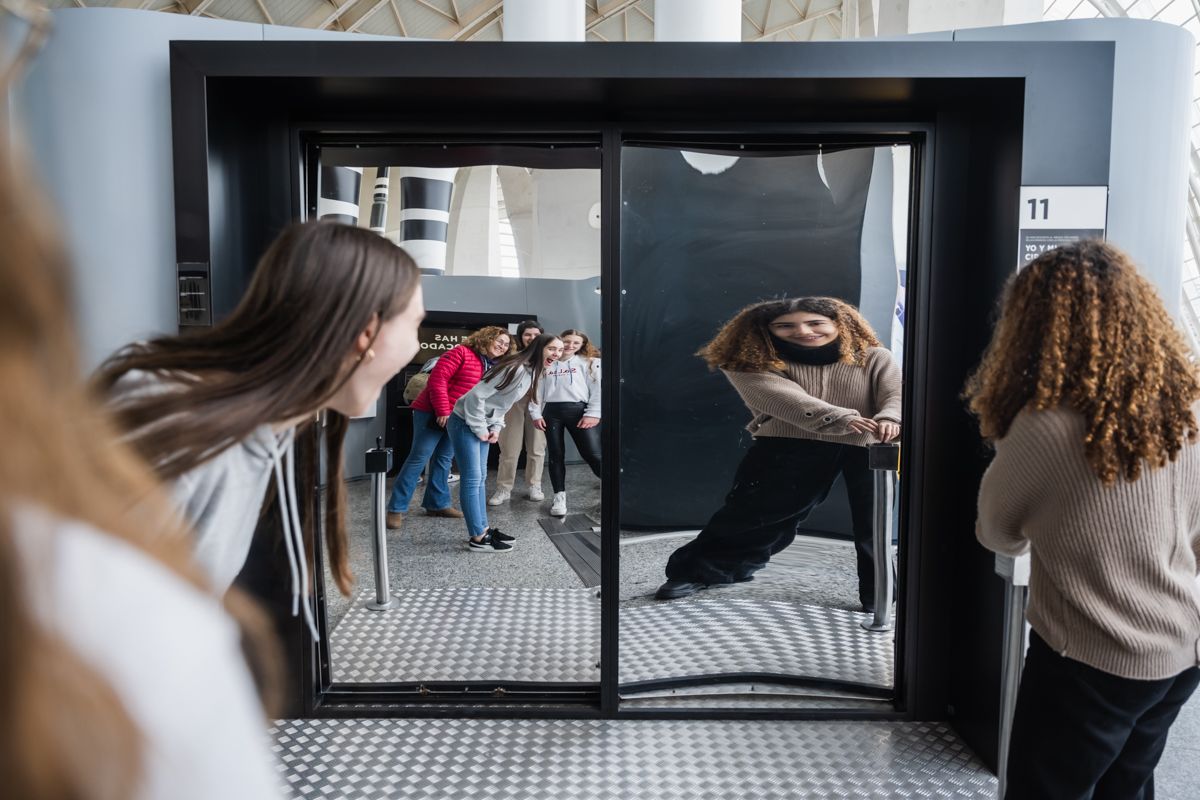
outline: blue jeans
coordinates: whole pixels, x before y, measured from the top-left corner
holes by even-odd
[[[468,534],[472,538],[482,536],[488,529],[486,506],[486,478],[487,460],[490,444],[480,440],[459,416],[452,414],[447,425],[447,430],[460,471],[461,477],[459,499],[467,526]]]
[[[409,452],[395,480],[387,507],[388,512],[407,512],[420,475],[428,461],[430,468],[422,505],[428,510],[438,510],[451,506],[452,501],[449,489],[448,478],[454,451],[444,429],[432,430],[428,425],[436,418],[431,412],[413,410],[413,441]]]

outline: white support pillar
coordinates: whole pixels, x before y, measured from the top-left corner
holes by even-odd
[[[1028,23],[1042,21],[1043,0],[941,0],[878,0],[878,27],[880,36],[893,36],[951,30]]]
[[[584,0],[504,0],[502,23],[503,41],[585,41],[585,9]]]
[[[656,0],[654,7],[654,37],[656,42],[672,41],[709,42],[742,42],[742,0]]]
[[[453,186],[457,168],[427,168],[405,167],[396,170],[400,177],[401,205],[401,227],[398,243],[416,263],[423,274],[445,275],[448,232]]]

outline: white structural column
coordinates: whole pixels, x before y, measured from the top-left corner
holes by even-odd
[[[423,274],[440,275],[445,274],[451,200],[457,168],[423,168],[406,167],[396,170],[400,177],[401,203],[401,224],[398,244],[412,257]]]
[[[656,42],[682,41],[699,42],[742,42],[742,0],[656,0],[654,7],[654,37]]]
[[[585,9],[584,0],[503,0],[503,41],[585,41]]]
[[[889,36],[1038,22],[1042,20],[1044,0],[943,0],[878,0],[878,36]]]

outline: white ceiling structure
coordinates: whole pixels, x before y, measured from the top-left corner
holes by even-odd
[[[446,40],[479,41],[500,41],[503,36],[503,0],[49,0],[48,7],[111,7],[139,9],[258,23],[379,35]],[[843,0],[743,0],[742,31],[744,41],[807,41],[843,38]],[[578,0],[586,5],[586,38],[590,41],[653,41],[654,0]],[[865,2],[861,13],[870,28],[871,3]],[[848,0],[847,8],[860,9],[858,0]]]

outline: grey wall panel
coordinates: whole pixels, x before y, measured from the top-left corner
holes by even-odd
[[[126,342],[177,331],[171,116],[168,43],[183,40],[241,41],[332,40],[390,40],[384,37],[280,27],[126,9],[56,9],[53,34],[37,58],[13,103],[14,114],[30,145],[32,157],[62,220],[60,226],[71,252],[77,294],[78,323],[85,369],[90,369]]]
[[[1022,181],[1026,185],[1109,185],[1108,239],[1128,252],[1157,286],[1170,311],[1178,315],[1184,240],[1184,219],[1189,161],[1195,41],[1189,32],[1179,26],[1133,19],[1101,19],[958,31],[954,36],[958,42],[1001,41],[1112,41],[1115,45],[1115,65],[1111,84],[1101,76],[1072,81],[1073,87],[1044,92],[1042,75],[1028,83]],[[1055,128],[1059,122],[1070,119],[1084,100],[1091,104],[1111,93],[1111,132],[1107,142],[1099,131],[1083,137]]]
[[[175,15],[114,9],[65,9],[54,13],[54,33],[34,63],[14,108],[32,146],[32,154],[62,218],[59,227],[71,251],[78,299],[78,320],[85,368],[91,369],[117,348],[132,340],[177,331],[172,152],[168,44],[172,39],[261,40],[263,26]]]

